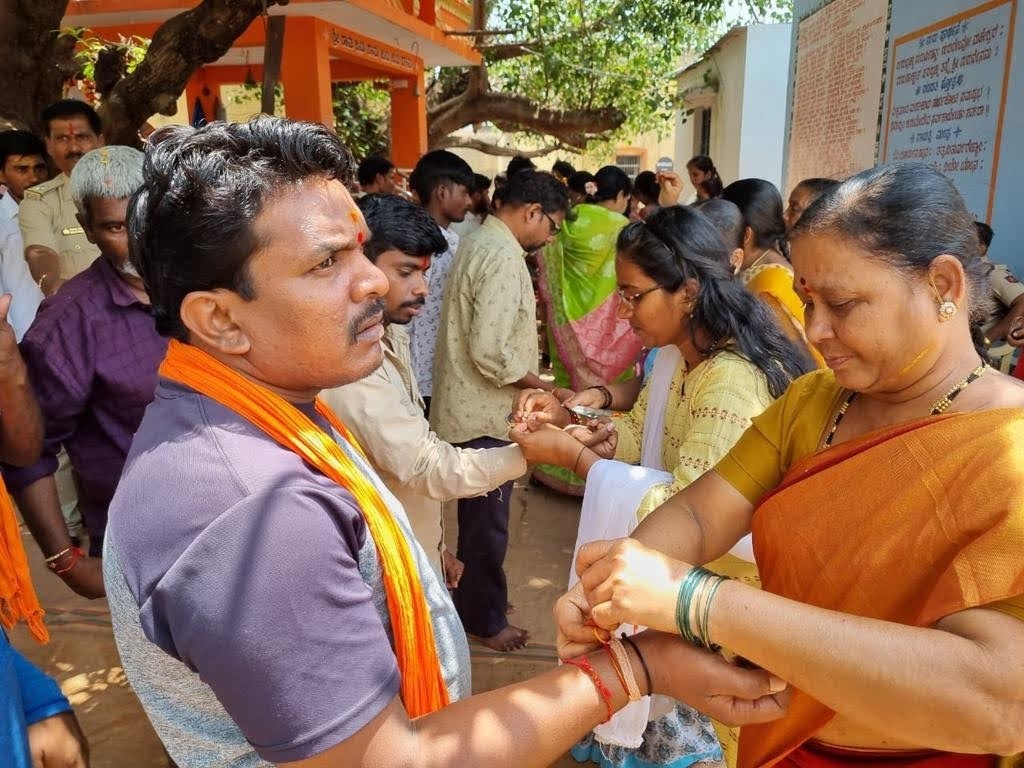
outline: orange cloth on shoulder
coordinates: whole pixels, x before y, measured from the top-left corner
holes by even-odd
[[[808,604],[857,616],[928,628],[944,617],[970,608],[988,606],[1024,595],[1024,565],[1019,552],[1024,531],[1024,476],[1018,452],[1024,439],[1024,410],[1001,409],[930,417],[877,431],[802,458],[790,467],[780,486],[760,502],[751,521],[755,555],[764,590]],[[794,690],[788,715],[773,723],[742,728],[739,761],[740,768],[762,768],[773,765],[807,741],[835,716],[835,712],[801,690]]]
[[[334,439],[298,409],[276,394],[244,377],[208,354],[190,345],[172,339],[158,374],[209,397],[255,425],[285,448],[296,453],[310,466],[336,482],[353,495],[362,513],[379,555],[401,681],[402,699],[409,716],[416,717],[434,712],[448,704],[449,699],[438,656],[429,609],[409,543],[376,488]],[[362,453],[354,438],[327,406],[318,399],[315,408],[342,438]]]
[[[25,621],[33,637],[40,642],[48,642],[49,636],[42,618],[44,614],[34,590],[15,512],[6,488],[0,478],[0,625],[7,629],[12,628],[17,621]]]

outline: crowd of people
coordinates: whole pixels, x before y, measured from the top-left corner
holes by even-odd
[[[67,99],[43,112],[44,134],[0,132],[0,443],[4,482],[50,571],[81,596],[107,600],[123,669],[173,762],[183,766],[547,766],[565,752],[607,768],[895,766],[985,768],[1024,750],[1024,560],[1024,480],[1014,454],[1024,437],[1024,383],[993,369],[987,356],[994,341],[1024,346],[1024,291],[1006,267],[987,262],[992,228],[972,220],[952,183],[927,166],[895,163],[842,179],[804,179],[784,198],[768,180],[724,181],[708,156],[631,177],[614,165],[588,173],[559,160],[549,172],[520,156],[493,182],[449,150],[428,151],[407,176],[382,156],[355,162],[325,127],[277,118],[158,130],[143,151],[107,144],[92,107]],[[536,482],[583,499],[572,569],[555,612],[562,665],[517,684],[472,696],[469,642],[510,653],[530,643],[529,627],[514,626],[505,569],[513,481],[529,473]],[[15,767],[88,764],[88,743],[59,687],[0,635],[0,754]],[[0,622],[24,621],[40,641],[47,633],[7,493],[0,493]],[[458,503],[458,535],[444,531],[443,502]]]

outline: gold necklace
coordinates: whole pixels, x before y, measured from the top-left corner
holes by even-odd
[[[772,251],[772,248],[766,248],[751,264],[746,267],[746,271],[752,269],[760,263],[768,253]]]
[[[980,377],[989,365],[983,361],[980,365],[960,381],[944,395],[934,402],[929,415],[938,415],[944,413],[950,406],[955,398],[968,386]],[[838,410],[835,417],[830,430],[823,444],[823,448],[830,448],[837,429],[849,407],[858,393],[852,390]]]

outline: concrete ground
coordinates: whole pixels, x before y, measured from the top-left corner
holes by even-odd
[[[25,531],[24,538],[40,600],[46,610],[51,642],[45,646],[37,645],[22,627],[11,632],[11,641],[33,661],[56,677],[72,702],[91,744],[93,768],[166,768],[168,763],[159,742],[126,679],[118,658],[105,601],[89,601],[75,595],[44,567],[38,548]],[[562,497],[536,486],[518,482],[512,498],[509,553],[506,562],[511,601],[517,607],[512,622],[531,631],[533,641],[523,650],[509,654],[501,654],[471,643],[475,693],[529,678],[556,665],[551,607],[566,585],[579,516],[579,501]],[[453,551],[456,526],[455,503],[446,507],[446,518]],[[567,757],[553,764],[559,768],[579,765]]]

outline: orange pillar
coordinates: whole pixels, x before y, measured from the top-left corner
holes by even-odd
[[[401,79],[392,79],[390,84],[391,104],[391,160],[400,168],[412,168],[423,154],[427,151],[427,109],[424,72],[421,63],[417,65],[416,73]]]
[[[196,120],[197,104],[201,106],[205,122],[213,122],[216,118],[216,108],[219,95],[219,84],[211,82],[205,68],[198,68],[190,78],[186,86],[186,99],[189,123],[193,124]]]
[[[284,92],[285,113],[290,118],[321,123],[334,129],[334,118],[332,107],[330,65],[327,35],[320,22],[316,18],[288,16],[286,23],[281,75]]]

